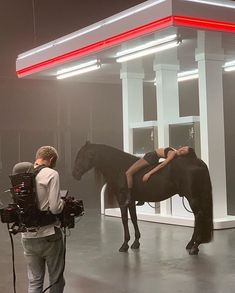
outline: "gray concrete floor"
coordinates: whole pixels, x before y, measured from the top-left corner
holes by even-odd
[[[171,292],[184,293],[230,293],[235,292],[234,286],[235,282],[235,229],[215,231],[214,242],[200,246],[199,256],[190,256],[184,248],[192,235],[192,228],[159,224],[147,222],[139,222],[142,237],[140,251],[134,251],[130,249],[128,253],[117,252],[122,243],[123,234],[121,220],[117,218],[100,216],[97,210],[87,210],[86,214],[71,232],[71,236],[67,238],[67,251],[65,277],[66,281],[65,293],[151,293],[167,293]],[[5,225],[1,224],[0,235],[0,247],[1,251],[0,266],[0,293],[13,292],[12,281],[12,270],[10,240]],[[15,238],[15,259],[17,278],[17,293],[27,293],[27,280],[26,269],[19,234]],[[132,236],[133,231],[131,226]]]

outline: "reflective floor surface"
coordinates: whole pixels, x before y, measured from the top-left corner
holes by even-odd
[[[126,253],[117,252],[122,243],[123,234],[121,220],[117,218],[101,216],[96,210],[88,210],[86,214],[71,232],[71,236],[67,238],[67,250],[65,276],[66,282],[65,293],[172,293],[235,293],[235,229],[215,231],[214,242],[200,246],[199,256],[190,256],[184,248],[191,237],[192,228],[145,222],[139,222],[141,233],[141,248],[137,251],[130,250]],[[1,253],[0,264],[0,293],[13,292],[12,279],[12,266],[10,241],[5,224],[1,224],[0,235],[0,249]],[[27,281],[26,268],[20,241],[20,234],[14,237],[15,249],[15,260],[17,279],[17,293],[27,293]],[[133,230],[130,222],[131,231],[133,237]]]

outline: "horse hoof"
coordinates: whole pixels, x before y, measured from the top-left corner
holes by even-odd
[[[199,249],[197,248],[192,247],[189,251],[189,255],[198,255]]]
[[[139,242],[135,242],[131,245],[131,249],[139,249],[140,245],[140,243]]]
[[[119,252],[127,252],[129,248],[129,246],[127,245],[122,245],[120,249],[119,248]]]

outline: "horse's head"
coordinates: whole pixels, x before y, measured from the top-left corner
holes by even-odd
[[[83,174],[85,173],[94,167],[93,162],[94,156],[95,154],[92,148],[92,144],[88,143],[90,142],[85,142],[87,143],[79,150],[75,160],[73,171],[73,177],[78,180],[80,180]]]

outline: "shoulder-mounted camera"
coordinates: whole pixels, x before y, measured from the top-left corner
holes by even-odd
[[[61,226],[63,227],[74,228],[75,224],[75,218],[79,217],[84,215],[84,208],[83,201],[75,198],[71,196],[68,196],[64,198],[65,204],[62,212],[59,218],[61,222]]]

